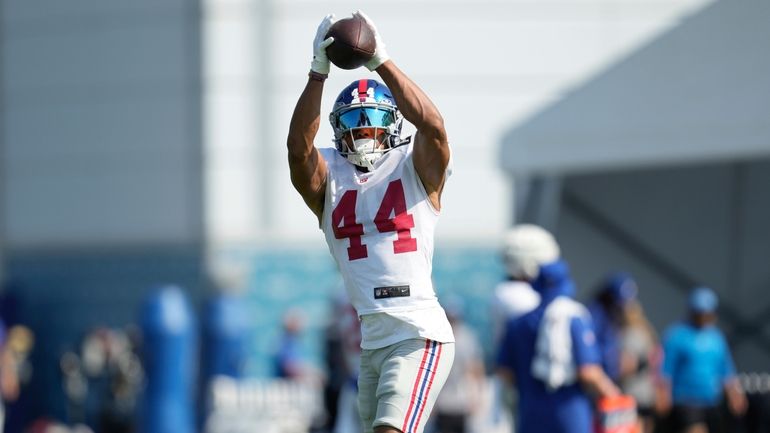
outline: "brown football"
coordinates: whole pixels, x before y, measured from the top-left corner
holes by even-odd
[[[327,55],[331,62],[342,69],[354,69],[364,65],[375,53],[376,43],[373,31],[366,21],[354,15],[353,17],[342,19],[334,23],[327,32],[326,37],[334,37],[334,42],[326,48]]]

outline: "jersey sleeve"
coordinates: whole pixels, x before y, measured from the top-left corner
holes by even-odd
[[[573,355],[575,363],[578,367],[591,364],[601,364],[601,359],[599,349],[597,343],[596,336],[590,319],[583,317],[574,317],[570,323],[570,330],[572,341]]]
[[[722,364],[720,370],[722,381],[728,380],[732,378],[736,375],[736,371],[729,347],[727,343],[724,338],[720,335],[721,342],[723,353],[722,360]]]
[[[661,368],[661,375],[670,381],[673,376],[675,367],[678,361],[679,353],[680,352],[676,329],[669,329],[665,334],[664,338],[663,351],[664,354],[663,361]]]

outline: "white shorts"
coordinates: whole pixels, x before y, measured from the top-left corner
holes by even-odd
[[[393,427],[405,433],[421,433],[452,366],[455,349],[454,343],[440,343],[432,340],[418,339],[409,339],[382,348],[362,351],[361,358],[361,368],[358,381],[359,391],[358,401],[360,414],[365,432],[372,432],[375,426],[385,425]]]

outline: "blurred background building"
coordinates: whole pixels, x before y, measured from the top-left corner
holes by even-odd
[[[323,326],[339,281],[315,220],[290,185],[284,142],[292,109],[305,82],[318,20],[330,11],[344,16],[360,6],[375,19],[396,62],[432,97],[444,115],[453,150],[454,172],[445,194],[445,211],[436,236],[435,279],[439,293],[454,293],[466,300],[466,320],[480,331],[489,352],[488,300],[503,271],[497,257],[500,234],[515,221],[537,222],[555,230],[575,271],[581,296],[587,297],[608,268],[630,269],[641,285],[640,295],[654,324],[660,327],[678,317],[684,303],[684,290],[699,282],[715,288],[725,300],[723,317],[741,370],[764,369],[770,359],[770,330],[765,319],[770,305],[759,301],[770,280],[765,264],[770,243],[768,189],[770,182],[770,59],[765,55],[770,8],[765,1],[646,0],[331,2],[288,0],[54,1],[0,0],[0,272],[3,276],[3,321],[27,324],[36,335],[29,413],[67,417],[59,360],[96,327],[124,327],[138,321],[140,302],[154,286],[171,283],[184,287],[196,306],[224,285],[241,293],[248,310],[249,337],[245,374],[256,377],[270,375],[270,354],[280,335],[282,314],[290,307],[299,308],[308,319],[302,343],[310,358],[320,364]],[[324,111],[347,83],[370,72],[333,70],[324,95]],[[331,145],[332,131],[323,118],[317,145]]]
[[[609,264],[630,270],[642,280],[641,296],[655,324],[670,320],[684,305],[686,292],[703,283],[715,288],[722,299],[722,324],[728,331],[739,364],[743,369],[760,370],[770,363],[770,304],[760,296],[770,284],[765,258],[770,254],[770,105],[770,59],[751,54],[770,38],[768,5],[759,1],[715,2],[665,34],[605,70],[546,109],[514,127],[505,136],[500,154],[503,166],[518,179],[518,218],[535,220],[556,230],[579,281],[588,282]]]

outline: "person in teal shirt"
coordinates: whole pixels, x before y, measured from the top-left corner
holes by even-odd
[[[745,412],[747,404],[738,380],[728,345],[722,333],[716,326],[718,300],[716,294],[709,288],[701,287],[692,291],[688,300],[688,319],[668,328],[664,336],[664,360],[662,368],[661,393],[661,403],[665,411],[671,408],[671,421],[677,433],[702,433],[715,432],[719,423],[719,406],[723,397],[726,397],[729,409],[736,415],[741,415]]]

